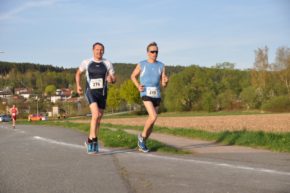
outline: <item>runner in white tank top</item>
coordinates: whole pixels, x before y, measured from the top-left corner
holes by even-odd
[[[104,49],[104,45],[98,42],[93,45],[93,59],[83,61],[76,73],[76,79],[77,91],[79,95],[83,94],[83,90],[81,86],[81,74],[86,71],[86,83],[87,81],[85,92],[88,101],[92,116],[90,126],[90,132],[87,140],[85,143],[87,149],[87,153],[93,154],[98,152],[98,133],[102,116],[103,116],[104,110],[106,106],[107,88],[107,83],[115,83],[116,79],[114,74],[114,70],[112,65],[107,59],[103,59]]]

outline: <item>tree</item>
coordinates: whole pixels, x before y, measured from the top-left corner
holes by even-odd
[[[225,62],[221,63],[217,63],[215,67],[215,68],[222,69],[234,69],[235,67],[235,63]]]
[[[198,68],[200,67],[192,66],[187,68],[186,68],[181,72],[172,76],[169,81],[169,85],[167,87],[165,91],[165,96],[164,103],[166,108],[170,111],[187,111],[192,110],[197,106],[199,99],[201,95],[202,89],[205,82],[200,79],[205,76],[202,75],[203,71]]]
[[[243,89],[244,90],[240,93],[240,97],[243,102],[244,103],[245,103],[247,110],[256,108],[260,104],[256,103],[258,102],[257,100],[257,96],[255,88],[254,88],[251,86],[248,87]]]
[[[276,96],[272,98],[267,101],[262,105],[262,109],[267,111],[276,112],[290,112],[290,99],[288,95],[283,95],[285,96]]]
[[[129,105],[137,104],[141,104],[140,95],[140,94],[133,82],[130,80],[126,80],[120,87],[120,94],[121,98],[125,100]]]
[[[285,47],[281,47],[277,49],[276,56],[276,62],[274,66],[274,68],[277,72],[278,70],[278,76],[283,85],[285,86],[288,92],[289,95],[290,93],[290,48]]]
[[[255,61],[253,70],[251,72],[251,79],[252,85],[256,90],[257,95],[258,93],[258,100],[261,104],[265,101],[269,99],[273,94],[273,90],[271,78],[272,78],[271,73],[271,66],[268,61],[268,48],[266,47],[264,48],[258,48],[255,52]]]
[[[35,87],[38,91],[43,92],[44,90],[43,91],[44,85],[43,78],[41,74],[39,73],[37,73],[36,76],[36,80]]]
[[[219,109],[232,110],[232,105],[233,103],[236,99],[235,93],[231,90],[227,90],[225,91],[219,95],[217,96],[218,104]]]
[[[255,59],[254,68],[252,71],[252,83],[254,87],[258,88],[258,87],[263,89],[264,90],[266,86],[268,77],[268,72],[266,71],[270,69],[270,66],[268,60],[268,48],[266,47],[264,48],[259,48],[256,50],[255,51]]]
[[[54,94],[55,94],[56,90],[56,86],[54,85],[48,85],[47,87],[46,85],[45,91],[46,95],[50,96]]]
[[[117,86],[113,85],[114,86],[110,86],[108,93],[107,102],[108,108],[111,108],[112,110],[113,111],[120,106],[121,102],[121,99],[120,92]]]
[[[212,112],[216,110],[215,108],[216,106],[215,96],[210,92],[206,92],[202,94],[202,109],[207,111],[208,112]]]

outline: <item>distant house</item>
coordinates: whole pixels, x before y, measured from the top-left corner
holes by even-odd
[[[9,90],[0,90],[0,98],[6,99],[13,96],[13,93]]]
[[[55,93],[57,97],[58,96],[61,96],[62,90],[61,89],[57,89]]]
[[[61,96],[51,96],[51,102],[54,103],[55,103],[59,100],[61,100]]]
[[[51,96],[51,102],[56,103],[57,100],[66,100],[71,98],[72,97],[72,93],[73,91],[71,89],[67,88],[63,88],[61,89],[57,89],[55,94],[57,95]]]
[[[78,103],[79,102],[79,98],[75,97],[74,98],[70,98],[66,100],[66,102],[73,103]]]
[[[15,88],[14,91],[15,94],[23,97],[27,99],[29,99],[32,93],[32,89],[28,88]]]

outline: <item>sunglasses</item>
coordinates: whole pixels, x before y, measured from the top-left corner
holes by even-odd
[[[158,54],[158,51],[156,50],[152,50],[154,51],[148,51],[153,54],[153,53]]]

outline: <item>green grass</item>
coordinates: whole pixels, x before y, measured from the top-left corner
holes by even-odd
[[[243,130],[244,131],[228,132],[222,132],[217,141],[220,142],[231,145],[242,145],[254,147],[259,147],[275,151],[284,152],[290,152],[290,133],[266,133],[261,131],[257,132],[250,132]]]
[[[103,143],[105,147],[122,147],[129,148],[133,149],[137,147],[137,143],[136,136],[131,134],[129,134],[121,129],[113,130],[108,127],[105,125],[101,125],[101,128],[99,132],[99,138]],[[20,124],[42,125],[54,126],[58,126],[73,129],[75,129],[79,131],[88,133],[89,131],[89,124],[79,123],[74,123],[67,121],[47,121],[33,122],[22,121],[17,123]],[[147,142],[147,145],[150,150],[153,151],[168,153],[181,154],[187,154],[191,152],[180,150],[178,149],[161,143],[157,141],[149,139]]]
[[[258,132],[252,131],[245,131],[247,130],[237,131],[211,132],[200,130],[195,129],[177,128],[170,128],[154,126],[154,132],[169,134],[183,137],[206,140],[213,141],[227,145],[236,145],[260,148],[281,152],[286,152],[290,153],[290,132],[282,133],[274,133],[259,131]],[[143,127],[139,126],[129,126],[119,125],[105,124],[101,124],[100,134],[100,138],[103,142],[105,146],[110,147],[121,147],[136,148],[136,136],[127,133],[122,129],[128,129],[137,130],[141,131]],[[89,125],[80,123],[72,123],[68,121],[47,121],[43,122],[32,123],[32,124],[53,125],[76,129],[80,131],[87,132],[89,131]],[[176,153],[186,153],[153,140],[148,140],[148,147],[154,151],[158,151]],[[116,131],[113,131],[109,128],[116,128]],[[26,121],[22,123],[30,124]]]
[[[238,131],[210,132],[201,130],[180,128],[170,128],[154,126],[154,132],[169,134],[177,136],[206,140],[213,141],[227,145],[236,145],[260,148],[281,152],[286,152],[290,153],[290,132],[284,133],[274,133],[259,131],[258,132],[242,130],[243,131]],[[111,124],[101,124],[107,127],[111,127],[121,129],[125,129],[142,130],[142,127],[136,126],[113,125]]]

